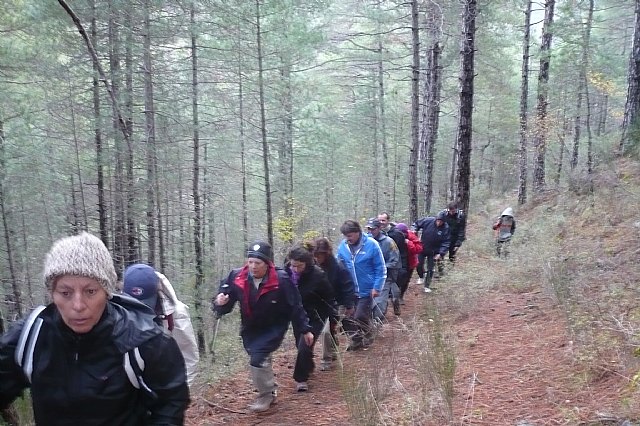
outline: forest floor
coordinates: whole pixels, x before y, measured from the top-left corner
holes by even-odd
[[[489,242],[461,249],[458,263],[443,277],[434,281],[433,293],[425,294],[413,278],[400,317],[387,313],[388,321],[370,348],[355,352],[344,352],[345,342],[341,343],[341,364],[328,371],[315,371],[310,380],[309,392],[297,393],[291,376],[296,354],[290,342],[274,356],[274,367],[279,385],[277,404],[263,414],[248,413],[245,408],[256,397],[246,368],[220,381],[194,389],[187,425],[450,425],[512,425],[523,426],[556,425],[639,425],[640,413],[638,391],[630,387],[631,377],[638,369],[638,364],[626,363],[619,350],[601,350],[592,358],[587,359],[579,337],[572,332],[566,307],[546,289],[538,272],[527,271],[527,247],[515,247],[513,256],[507,260],[494,257]],[[479,229],[486,223],[475,223],[476,232],[487,232]],[[316,356],[322,351],[317,345]]]

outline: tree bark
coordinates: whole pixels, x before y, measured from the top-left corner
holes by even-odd
[[[520,113],[520,134],[519,157],[519,176],[518,199],[518,204],[525,204],[527,200],[527,179],[528,173],[527,148],[528,109],[529,83],[529,59],[531,19],[532,0],[526,0],[526,4],[523,43],[522,69],[521,78]]]
[[[420,145],[419,122],[420,107],[419,100],[420,60],[420,45],[418,5],[418,0],[411,0],[412,30],[412,71],[411,100],[411,155],[409,167],[409,187],[410,209],[409,208],[410,220],[413,222],[418,219],[418,187],[417,180],[418,170],[417,163]]]
[[[270,184],[269,149],[267,135],[265,107],[264,80],[262,41],[262,33],[260,20],[261,16],[260,5],[260,0],[256,0],[256,28],[257,48],[258,70],[258,75],[260,119],[260,128],[262,143],[262,150],[264,170],[264,182],[265,196],[266,212],[267,238],[269,243],[273,246],[273,224],[272,197]]]
[[[202,232],[202,213],[200,207],[200,196],[199,181],[200,163],[199,108],[198,63],[196,16],[195,2],[191,2],[190,7],[191,47],[192,85],[192,115],[193,137],[193,183],[192,189],[194,212],[194,227],[193,231],[195,260],[195,271],[194,318],[197,342],[200,354],[204,354],[205,349],[204,322],[202,301],[204,300],[204,293],[203,289],[204,283],[203,251]]]
[[[571,170],[575,169],[578,163],[580,141],[581,125],[582,120],[581,116],[582,112],[582,100],[588,84],[587,75],[589,68],[590,35],[591,31],[593,17],[594,1],[590,0],[587,20],[585,24],[581,23],[583,40],[582,47],[582,59],[580,63],[579,77],[576,102],[576,114],[574,122],[574,141],[572,155],[570,164]]]
[[[15,241],[14,233],[11,228],[10,212],[7,206],[7,201],[5,191],[5,173],[6,169],[5,146],[4,121],[0,121],[0,214],[2,217],[3,233],[3,237],[5,241],[6,256],[12,288],[12,305],[10,305],[10,313],[11,317],[22,317],[24,312],[23,305],[21,287],[18,281],[14,256],[14,252],[13,241]]]
[[[147,174],[146,187],[147,202],[146,215],[147,238],[148,248],[147,258],[150,264],[156,266],[156,251],[157,247],[156,236],[156,223],[157,219],[155,202],[156,168],[155,113],[154,107],[153,82],[151,48],[150,0],[145,0],[144,5],[143,66],[145,101],[145,127],[146,149],[146,170]]]
[[[477,11],[477,0],[467,0],[464,5],[464,10],[462,17],[461,67],[460,82],[460,102],[457,143],[459,149],[457,169],[457,193],[456,198],[460,209],[468,211],[470,199],[470,182],[471,170],[470,166],[472,145],[472,115],[473,111],[474,77],[475,29],[476,30],[475,22]]]
[[[555,0],[546,0],[545,5],[545,14],[542,37],[540,67],[538,81],[537,110],[537,117],[535,143],[535,154],[533,184],[533,189],[535,193],[541,193],[545,188],[545,166],[546,146],[548,134],[547,112],[548,106],[548,89],[550,58],[550,51],[552,39],[551,27],[553,23]]]
[[[628,81],[627,94],[622,129],[622,135],[618,149],[618,154],[622,155],[628,145],[632,142],[636,143],[640,138],[640,127],[638,122],[638,118],[640,114],[640,0],[635,0],[635,21],[633,39],[633,43],[630,55],[628,71],[627,75]]]
[[[109,247],[107,208],[105,192],[104,163],[103,152],[102,127],[101,106],[99,88],[99,74],[95,63],[92,62],[93,71],[92,82],[94,133],[96,160],[97,188],[97,204],[99,219],[99,232],[101,240]],[[95,0],[91,0],[92,15],[91,22],[91,43],[95,46],[98,40],[97,33],[97,10]]]

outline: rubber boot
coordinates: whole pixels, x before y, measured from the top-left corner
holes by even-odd
[[[258,367],[251,366],[251,372],[253,384],[257,389],[259,395],[253,403],[249,405],[249,410],[253,412],[262,412],[268,410],[272,404],[274,404],[276,400],[276,386],[273,372],[270,362],[267,366],[258,368]]]

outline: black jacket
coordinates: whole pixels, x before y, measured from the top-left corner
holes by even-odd
[[[279,347],[291,323],[296,334],[303,334],[311,330],[306,313],[302,305],[300,294],[285,271],[270,264],[267,276],[256,290],[250,279],[247,266],[232,270],[226,279],[222,279],[220,289],[216,295],[223,292],[229,295],[229,302],[221,306],[213,304],[214,311],[219,315],[224,315],[232,311],[236,303],[240,303],[241,319],[241,327],[240,334],[243,340],[243,344],[248,353],[257,352],[271,353]]]
[[[184,361],[176,342],[153,322],[153,317],[144,304],[129,298],[116,296],[108,303],[101,319],[89,333],[78,335],[64,324],[55,305],[49,305],[40,315],[43,321],[34,351],[31,391],[36,425],[182,425],[189,398]],[[14,354],[24,322],[19,320],[0,340],[0,408],[6,407],[29,385],[21,368],[15,363]],[[148,393],[134,388],[127,377],[123,364],[123,354],[137,346],[145,364],[143,375],[144,382],[157,394],[157,399],[151,398]]]
[[[443,257],[449,249],[450,239],[449,226],[444,222],[440,228],[436,226],[436,217],[425,217],[415,222],[412,226],[415,231],[421,230],[420,238],[423,246],[422,254],[427,255],[439,254]]]
[[[303,305],[309,317],[310,322],[324,322],[328,316],[335,315],[337,306],[332,286],[325,273],[319,266],[313,265],[313,267],[303,272],[300,276],[297,284],[302,300]]]
[[[449,225],[450,237],[450,245],[453,247],[460,247],[465,240],[466,236],[466,217],[464,213],[461,209],[457,209],[454,215],[450,215],[448,209],[445,209],[441,211],[444,213],[444,221]]]
[[[345,306],[345,308],[349,309],[355,306],[357,298],[355,291],[355,287],[351,273],[347,269],[341,261],[332,256],[327,256],[325,264],[322,267],[326,274],[329,281],[332,285],[337,304]]]
[[[394,240],[398,248],[399,253],[401,262],[401,266],[405,271],[408,270],[408,247],[406,242],[406,238],[402,232],[392,227],[387,231],[387,235]]]

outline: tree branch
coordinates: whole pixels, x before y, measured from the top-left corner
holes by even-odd
[[[76,14],[66,2],[65,0],[58,0],[59,3],[72,19],[83,39],[84,40],[93,62],[95,65],[100,77],[103,82],[111,100],[111,104],[118,121],[119,127],[123,134],[126,142],[130,143],[127,127],[124,119],[118,107],[118,103],[104,71],[100,63],[97,53],[88,36],[88,35],[79,18]]]

